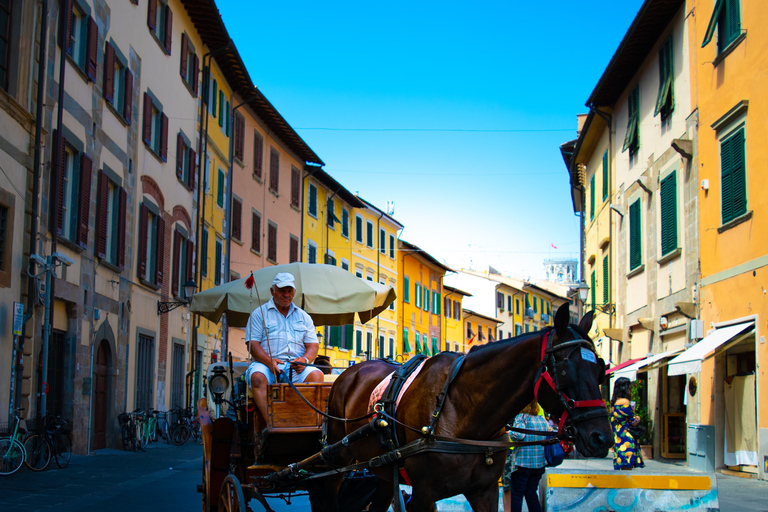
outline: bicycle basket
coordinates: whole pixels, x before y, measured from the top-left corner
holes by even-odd
[[[130,415],[127,413],[120,413],[118,416],[118,421],[122,424],[126,424],[128,423],[130,419]]]
[[[10,436],[12,433],[12,424],[10,424],[6,422],[0,422],[0,436]]]

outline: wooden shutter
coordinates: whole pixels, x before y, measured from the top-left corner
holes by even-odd
[[[168,136],[168,117],[163,113],[160,114],[161,119],[160,148],[160,156],[164,162],[167,162]]]
[[[218,123],[220,127],[224,127],[224,94],[223,90],[219,90],[219,97],[218,101],[219,105],[218,116]]]
[[[156,30],[157,12],[157,0],[148,0],[148,11],[147,24],[150,29],[154,32]]]
[[[257,178],[262,179],[263,152],[263,139],[258,132],[254,131],[254,152],[253,173]]]
[[[595,176],[593,175],[590,181],[590,220],[594,219],[595,207]]]
[[[194,277],[193,268],[193,258],[195,249],[192,241],[187,240],[186,263],[186,276],[184,276],[184,285],[188,281]]]
[[[608,151],[606,150],[603,156],[602,165],[603,166],[602,173],[602,197],[604,201],[607,199],[609,192],[609,166]]]
[[[269,187],[272,191],[277,192],[279,185],[279,154],[273,147],[272,149],[270,159],[270,182]]]
[[[188,184],[190,189],[194,190],[196,181],[197,166],[196,157],[196,153],[193,149],[189,149],[189,169]]]
[[[213,78],[213,82],[211,98],[211,115],[215,118],[217,114],[217,97],[218,89],[217,80]]]
[[[106,100],[114,105],[114,89],[115,71],[114,67],[115,57],[115,53],[114,49],[110,43],[105,43],[104,64],[104,88],[103,93]]]
[[[124,118],[129,125],[131,125],[132,118],[133,102],[133,75],[131,71],[126,68],[125,71],[125,80],[124,103],[124,107],[123,112]]]
[[[661,222],[661,254],[664,255],[672,251],[677,248],[677,227],[676,186],[676,172],[672,172],[660,182]]]
[[[64,179],[66,172],[66,140],[62,133],[58,143],[60,145],[55,148],[54,155],[52,155],[52,160],[57,162],[57,185],[55,193],[57,203],[55,217],[56,222],[53,230],[57,234],[62,234],[63,229],[64,197]],[[57,131],[54,131],[54,141],[57,141]]]
[[[242,204],[238,199],[233,199],[232,204],[232,237],[237,240],[241,240],[242,213]]]
[[[261,238],[261,217],[257,212],[252,212],[252,240],[251,247],[256,253],[261,252],[260,244]]]
[[[147,248],[149,212],[148,207],[142,203],[139,210],[139,221],[138,260],[137,271],[138,269],[138,277],[146,281],[147,279]]]
[[[315,216],[317,215],[317,187],[310,183],[309,189],[308,212],[309,213]]]
[[[95,82],[96,77],[98,50],[98,27],[95,21],[92,17],[89,17],[87,24],[87,49],[86,74],[91,81]]]
[[[98,257],[103,259],[107,258],[107,236],[109,216],[108,205],[109,179],[101,169],[98,174],[97,183],[97,210],[96,239],[95,250]],[[119,231],[115,236],[120,237],[124,236]]]
[[[606,255],[603,259],[603,301],[606,305],[609,301],[609,288],[610,290],[609,281],[609,265],[608,256]]]
[[[198,96],[199,86],[199,82],[197,78],[199,73],[199,59],[197,55],[195,55],[193,61],[193,81],[192,85],[195,98]]]
[[[188,65],[187,60],[188,42],[186,34],[182,32],[181,40],[180,63],[180,74],[184,81],[187,81],[187,69]]]
[[[234,157],[242,162],[244,157],[244,134],[245,122],[244,117],[240,115],[236,115],[235,119],[235,123],[234,130],[235,128],[234,139]]]
[[[118,246],[117,249],[117,265],[122,269],[125,265],[125,242],[128,237],[128,233],[126,233],[126,220],[127,198],[127,194],[124,188],[119,188],[119,210],[118,229],[116,234]]]
[[[164,244],[165,238],[165,222],[161,214],[157,216],[157,222],[156,267],[155,284],[158,286],[162,286],[164,277],[164,262],[165,248]]]
[[[64,0],[63,4],[64,10],[64,16],[62,24],[62,38],[61,45],[65,52],[71,54],[72,47],[71,46],[72,41],[74,8],[74,0]]]
[[[292,167],[291,186],[291,205],[297,207],[299,206],[300,198],[300,178],[299,171],[296,167]]]
[[[176,161],[176,174],[179,179],[183,179],[183,162],[185,147],[181,132],[180,131],[177,135]]]
[[[182,234],[177,230],[174,231],[173,246],[172,276],[171,287],[171,293],[175,296],[180,296],[180,282],[179,284],[181,261],[181,254]]]
[[[77,241],[82,248],[87,248],[88,244],[88,236],[92,176],[93,160],[84,153],[81,156],[79,202],[78,222]]]
[[[630,248],[629,252],[630,258],[630,271],[640,266],[642,258],[641,239],[641,217],[640,200],[637,200],[630,205]]]
[[[744,139],[744,129],[742,128],[721,142],[722,205],[722,220],[723,224],[727,223],[746,212],[746,197]]]
[[[145,144],[150,145],[151,143],[152,121],[152,99],[146,91],[144,94],[143,117],[143,130],[142,139]]]
[[[299,254],[299,240],[291,235],[290,239],[289,254],[290,263],[299,261],[298,252]]]
[[[277,256],[276,252],[277,248],[277,226],[270,223],[268,226],[268,253],[267,258],[273,261],[277,261]]]
[[[173,16],[169,5],[166,5],[165,8],[166,17],[165,18],[165,31],[164,46],[169,55],[171,54],[172,36],[172,20]]]
[[[592,310],[596,310],[596,273],[593,271],[591,274],[591,285],[590,289],[591,301],[591,306]]]

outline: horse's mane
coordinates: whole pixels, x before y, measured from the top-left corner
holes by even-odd
[[[545,329],[522,334],[512,338],[490,342],[486,344],[473,346],[468,353],[469,354],[475,353],[480,351],[487,350],[515,345],[536,336],[540,336],[547,330],[554,330],[554,327],[549,327]],[[579,326],[575,324],[570,324],[570,328],[574,329],[577,333],[585,339],[590,339],[587,333]]]

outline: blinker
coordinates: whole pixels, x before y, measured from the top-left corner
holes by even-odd
[[[564,360],[556,362],[555,367],[557,389],[560,390],[573,386],[577,383],[577,375],[574,363],[569,359],[564,359]]]

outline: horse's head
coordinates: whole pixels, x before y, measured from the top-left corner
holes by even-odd
[[[559,308],[555,316],[555,328],[547,334],[546,348],[543,353],[547,371],[542,373],[542,377],[537,386],[537,399],[544,409],[556,418],[561,418],[560,429],[573,439],[580,453],[593,457],[605,457],[610,447],[614,445],[613,435],[606,408],[602,399],[599,386],[605,378],[605,362],[596,355],[594,345],[588,335],[594,317],[591,311],[584,315],[578,326],[569,324],[569,308],[567,303]]]

